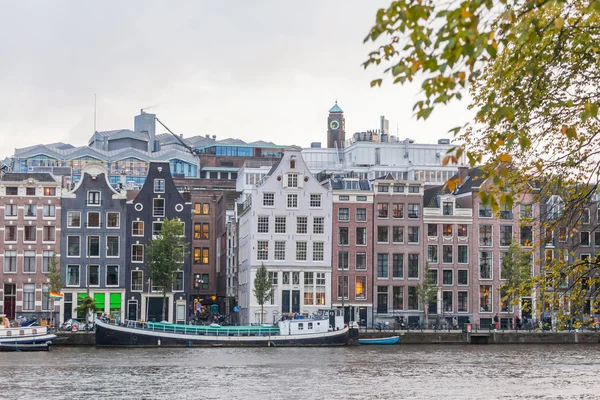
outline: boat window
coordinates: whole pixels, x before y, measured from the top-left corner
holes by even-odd
[[[308,323],[308,328],[306,329],[313,329],[313,323]]]
[[[33,329],[32,332],[33,335],[37,334],[37,329]]]
[[[303,323],[298,323],[298,330],[303,330]]]
[[[6,334],[6,336],[12,336],[12,331],[7,331]]]

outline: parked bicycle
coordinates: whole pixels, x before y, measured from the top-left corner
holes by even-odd
[[[386,332],[390,330],[389,322],[385,321],[383,322],[378,322],[373,325],[373,329],[375,330],[382,331],[386,331]]]

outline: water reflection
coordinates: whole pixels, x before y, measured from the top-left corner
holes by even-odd
[[[575,345],[553,346],[401,346],[345,348],[283,348],[135,349],[56,348],[46,353],[0,353],[0,398],[41,399],[83,398],[90,399],[118,398],[135,399],[186,399],[201,398],[224,399],[322,399],[327,398],[350,399],[376,398],[383,399],[424,399],[441,398],[454,399],[507,398],[538,399],[549,398],[600,398],[600,347]]]

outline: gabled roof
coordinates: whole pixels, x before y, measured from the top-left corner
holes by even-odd
[[[329,113],[343,113],[343,111],[339,106],[337,103],[337,99],[334,105],[329,111]]]
[[[424,190],[423,206],[427,208],[440,208],[437,200],[439,195],[443,194],[444,190],[443,184],[442,186],[438,186],[430,188]]]
[[[50,173],[28,173],[10,172],[3,175],[1,180],[7,182],[21,182],[29,179],[33,179],[39,182],[47,182],[58,183]]]

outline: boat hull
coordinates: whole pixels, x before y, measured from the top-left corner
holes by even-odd
[[[216,347],[291,347],[308,346],[312,347],[321,346],[342,346],[347,344],[349,339],[349,331],[348,327],[333,332],[284,336],[280,335],[274,336],[232,336],[198,335],[161,332],[138,328],[133,328],[108,324],[103,322],[96,322],[96,346],[101,347]]]
[[[4,352],[15,351],[19,352],[26,351],[49,351],[49,343],[45,343],[29,344],[31,343],[23,344],[8,344],[0,344],[0,351]]]
[[[18,336],[4,337],[0,338],[0,345],[9,344],[43,344],[56,339],[56,335],[52,334],[41,334],[43,335],[22,336]]]
[[[392,337],[383,338],[363,339],[359,339],[359,345],[392,345],[398,343],[399,339],[399,336],[394,336]]]

